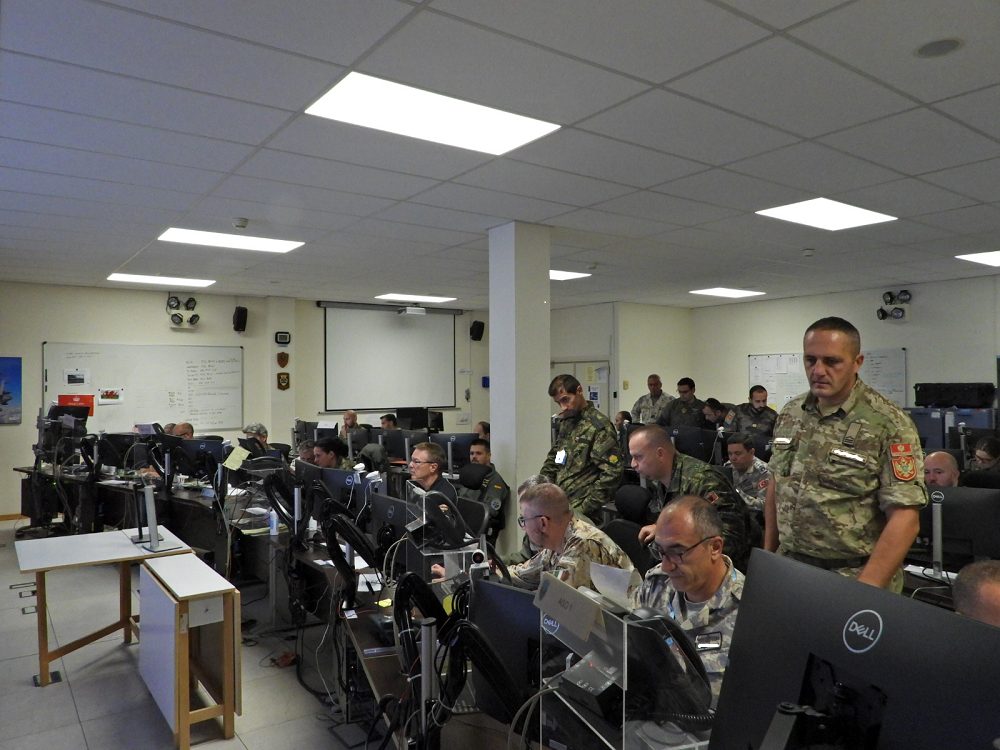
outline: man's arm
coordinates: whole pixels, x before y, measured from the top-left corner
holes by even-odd
[[[556,476],[558,467],[555,461],[556,454],[560,448],[558,440],[557,442],[550,450],[544,463],[539,472],[542,475],[554,481]]]
[[[644,397],[640,397],[634,404],[630,413],[634,422],[639,422],[641,415],[641,406],[643,398]]]
[[[874,547],[867,563],[858,577],[860,582],[884,588],[888,586],[896,571],[902,564],[919,531],[919,507],[907,506],[891,506],[885,509],[887,522]]]
[[[777,478],[772,476],[766,491],[764,507],[764,519],[765,523],[764,536],[764,549],[771,552],[776,552],[779,545],[778,533],[776,516],[775,489]]]
[[[585,502],[586,512],[591,512],[613,498],[620,485],[624,471],[624,464],[613,426],[595,434],[594,442],[590,454],[590,459],[598,471],[598,475],[583,496],[587,498]]]

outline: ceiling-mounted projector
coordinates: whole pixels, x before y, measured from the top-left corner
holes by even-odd
[[[397,315],[426,315],[426,309],[418,306],[407,306],[398,308]]]

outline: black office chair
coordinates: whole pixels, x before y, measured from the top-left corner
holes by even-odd
[[[1000,473],[991,471],[985,471],[978,470],[967,472],[961,475],[958,486],[975,488],[996,489],[1000,489]]]
[[[642,526],[648,522],[649,508],[652,498],[651,491],[639,485],[622,485],[617,491],[615,497],[615,505],[620,518]]]
[[[487,506],[478,501],[459,496],[456,502],[456,506],[471,535],[477,539],[487,532],[491,519]]]
[[[697,428],[680,427],[671,429],[669,433],[673,438],[674,445],[677,451],[707,463],[711,462],[714,443],[714,433]],[[706,438],[706,431],[710,437]]]
[[[964,471],[966,467],[966,457],[960,448],[943,448],[942,451],[951,454],[955,459],[960,471]]]
[[[754,443],[755,451],[755,456],[765,462],[767,462],[771,459],[773,438],[769,436],[757,434],[752,434],[751,437]]]
[[[271,449],[278,450],[286,461],[288,460],[291,451],[291,447],[289,444],[270,442],[269,445]]]
[[[637,571],[643,576],[657,562],[647,547],[639,542],[639,532],[642,525],[618,517],[604,526],[602,531],[624,551]]]

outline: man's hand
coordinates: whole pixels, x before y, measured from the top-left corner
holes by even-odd
[[[439,564],[432,564],[430,570],[431,570],[432,580],[435,581],[443,580],[446,574],[443,566]]]
[[[642,527],[639,533],[639,540],[642,545],[647,545],[652,541],[655,534],[655,524],[650,524]]]

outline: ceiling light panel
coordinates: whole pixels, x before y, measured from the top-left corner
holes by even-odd
[[[390,293],[377,296],[375,298],[389,301],[408,302],[441,303],[455,300],[458,298],[450,297],[428,296],[405,294]]]
[[[577,279],[591,276],[591,274],[556,270],[549,270],[549,280],[560,281]]]
[[[172,287],[206,287],[215,283],[215,280],[190,279],[188,278],[139,275],[130,274],[114,273],[109,276],[107,280],[119,282],[164,285]]]
[[[160,241],[235,249],[281,253],[285,253],[302,246],[303,242],[280,240],[236,234],[221,233],[177,228],[171,228],[158,237]]]
[[[558,125],[498,110],[358,73],[352,72],[306,110],[308,114],[443,144],[496,155],[500,155],[557,130]]]
[[[710,296],[714,296],[728,298],[739,298],[764,295],[764,292],[733,289],[718,287],[720,288],[711,288],[699,290],[693,290],[688,293]]]
[[[1000,251],[992,251],[988,252],[977,253],[954,256],[959,259],[996,267],[1000,267]]]
[[[828,230],[834,231],[896,220],[896,217],[852,206],[824,198],[819,198],[755,212],[759,215]]]

